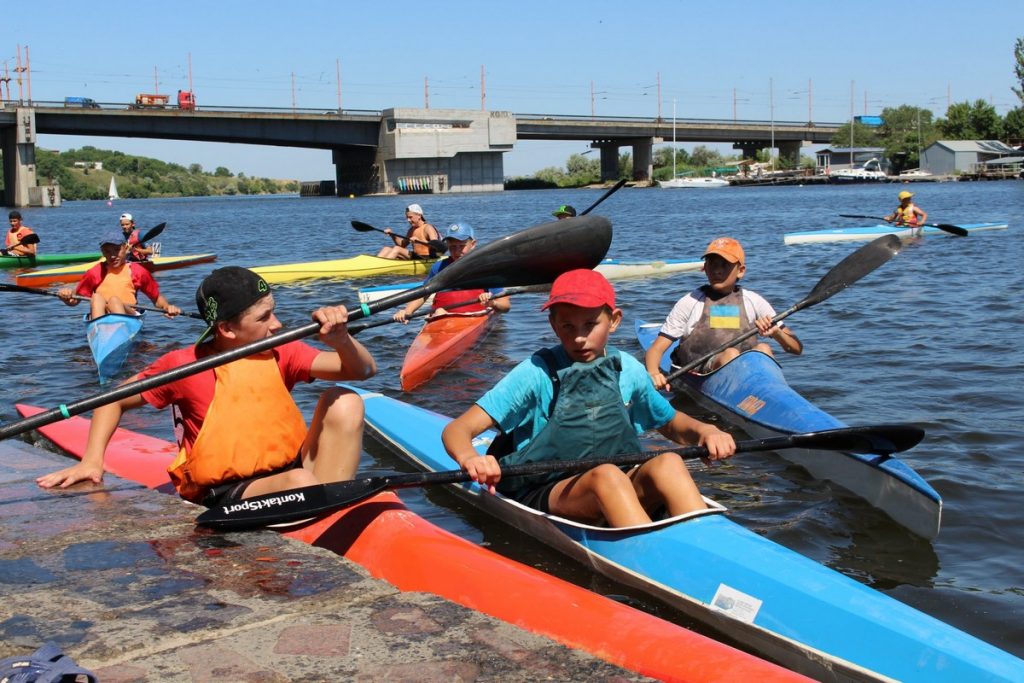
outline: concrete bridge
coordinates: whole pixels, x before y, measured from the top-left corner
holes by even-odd
[[[0,146],[2,150],[6,206],[36,205],[39,194],[35,174],[35,140],[37,134],[53,134],[138,137],[273,145],[331,150],[336,168],[336,186],[339,194],[494,191],[503,189],[503,153],[512,150],[517,140],[581,140],[600,150],[602,179],[611,180],[617,176],[619,148],[632,147],[633,179],[642,181],[651,179],[653,144],[672,139],[672,120],[631,117],[594,117],[511,113],[498,111],[413,109],[359,110],[296,110],[207,107],[192,112],[173,107],[139,108],[122,104],[101,104],[93,108],[65,107],[63,103],[33,102],[31,106],[0,102]],[[801,144],[829,142],[839,125],[789,122],[676,119],[675,138],[682,142],[730,143],[747,157],[774,143],[783,157],[798,160]]]

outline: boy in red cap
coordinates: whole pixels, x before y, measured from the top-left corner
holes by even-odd
[[[361,451],[364,413],[361,398],[352,391],[335,385],[322,393],[309,428],[290,394],[295,384],[320,379],[330,381],[367,379],[377,372],[370,352],[347,332],[347,311],[342,305],[317,309],[311,316],[321,324],[320,340],[332,350],[323,352],[301,341],[293,341],[157,387],[98,408],[93,414],[87,448],[80,463],[36,479],[39,486],[65,488],[79,481],[101,482],[105,449],[124,411],[149,404],[157,408],[172,407],[180,452],[168,471],[180,497],[210,507],[292,488],[350,479],[355,475]],[[154,376],[217,353],[235,349],[275,334],[283,327],[275,315],[275,301],[267,282],[248,269],[232,266],[214,270],[198,287],[195,302],[209,326],[196,345],[166,353],[131,380]]]
[[[672,358],[677,365],[682,366],[706,355],[711,351],[753,327],[757,328],[759,336],[774,338],[786,352],[798,355],[802,352],[802,342],[781,322],[774,324],[771,319],[777,314],[765,299],[753,291],[741,288],[738,283],[745,274],[745,254],[739,242],[731,237],[720,237],[710,243],[703,257],[705,264],[703,268],[709,283],[691,292],[677,302],[645,355],[645,366],[656,389],[667,388],[667,383],[659,365],[662,357],[674,341],[679,340],[679,345]],[[694,370],[704,373],[717,369],[737,357],[741,352],[752,349],[771,355],[771,346],[752,337],[717,354]]]
[[[501,479],[501,466],[548,460],[571,460],[643,451],[638,435],[652,428],[677,443],[698,443],[708,448],[711,459],[727,458],[736,451],[732,436],[675,410],[665,398],[653,389],[639,361],[606,345],[610,335],[621,324],[622,312],[616,307],[614,289],[601,273],[583,269],[566,272],[556,279],[543,310],[549,310],[549,321],[561,345],[543,349],[518,365],[472,407],[445,428],[442,438],[449,455],[477,482],[532,507],[564,517],[616,527],[650,524],[652,513],[663,507],[673,516],[707,507],[681,458],[673,452],[659,455],[639,466],[625,469],[607,463],[571,477],[560,473]],[[472,445],[473,438],[491,428],[500,429],[508,445],[500,465],[494,454],[479,455]]]

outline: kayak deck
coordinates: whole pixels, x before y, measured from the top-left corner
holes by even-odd
[[[437,259],[389,259],[366,255],[358,255],[351,258],[279,265],[257,266],[250,268],[271,284],[281,284],[311,279],[334,278],[356,278],[390,274],[405,275],[426,274]]]
[[[845,427],[849,426],[812,404],[787,384],[777,360],[757,351],[746,351],[730,363],[706,375],[686,373],[676,381],[703,409],[719,414],[753,438],[762,438]],[[778,452],[781,457],[802,467],[816,478],[835,482],[880,509],[895,521],[924,538],[933,539],[938,535],[941,524],[942,500],[938,492],[908,465],[897,457],[801,449],[785,449]],[[635,334],[642,347],[648,349],[661,326],[639,320],[635,322]],[[670,355],[677,344],[673,344],[662,357],[661,367],[664,372],[671,370]]]
[[[471,314],[449,314],[429,319],[420,330],[406,354],[400,372],[400,380],[403,391],[409,392],[427,382],[479,341],[486,332],[495,315],[492,311]]]
[[[783,240],[786,245],[813,243],[843,242],[848,241],[869,241],[882,235],[891,234],[903,239],[921,236],[951,235],[950,233],[934,227],[925,227],[916,229],[904,228],[899,228],[886,224],[880,224],[872,226],[842,228],[786,233]],[[955,224],[971,233],[1008,229],[1008,222],[989,222],[987,223],[971,223]]]
[[[1024,661],[730,522],[718,506],[706,513],[686,515],[641,527],[614,529],[585,525],[527,508],[499,495],[491,495],[472,482],[448,486],[455,494],[601,573],[643,591],[736,640],[756,652],[819,680],[921,680],[958,682],[968,680],[1020,680],[1024,673]],[[440,435],[450,418],[376,393],[362,392],[369,432],[413,465],[428,471],[459,469],[440,444]],[[491,438],[485,433],[473,443],[483,453]]]
[[[15,268],[33,268],[43,265],[71,264],[98,261],[102,255],[98,252],[83,252],[81,253],[49,254],[40,254],[24,256],[0,255],[0,269]]]
[[[16,278],[16,283],[21,286],[42,287],[53,284],[79,281],[84,273],[101,261],[97,260],[92,262],[51,269],[42,270],[20,274]],[[176,269],[216,261],[216,254],[212,253],[175,256],[158,256],[149,261],[139,263],[152,272]]]
[[[105,384],[119,373],[143,325],[143,315],[107,314],[95,319],[89,319],[86,315],[87,340],[94,360],[96,364],[100,383]]]

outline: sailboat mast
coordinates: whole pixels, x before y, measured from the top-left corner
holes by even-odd
[[[676,179],[676,159],[677,155],[676,142],[676,101],[674,98],[673,103],[673,144],[672,148],[673,158],[673,173],[672,178]]]

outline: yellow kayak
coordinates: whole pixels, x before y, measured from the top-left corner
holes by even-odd
[[[251,269],[265,279],[268,283],[277,284],[294,282],[300,280],[324,278],[353,278],[392,274],[405,275],[426,274],[435,260],[411,260],[389,259],[366,255],[360,255],[336,260],[252,267]]]

